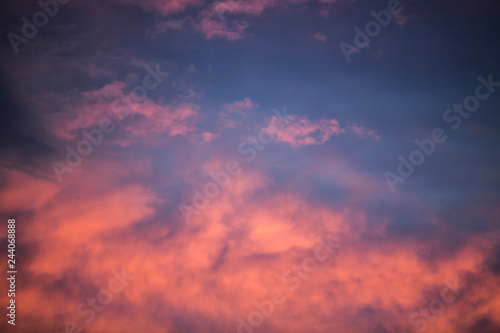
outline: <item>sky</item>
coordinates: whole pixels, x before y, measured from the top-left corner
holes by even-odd
[[[0,85],[0,236],[2,282],[0,332],[101,333],[107,332],[312,333],[489,333],[500,332],[500,34],[500,3],[492,0],[376,0],[142,0],[33,0],[1,2]],[[11,219],[15,220],[15,284],[8,273]]]

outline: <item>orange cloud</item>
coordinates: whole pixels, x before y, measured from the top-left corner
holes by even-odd
[[[20,202],[27,209],[33,209],[33,215],[26,218],[19,232],[20,247],[31,253],[22,270],[30,279],[24,282],[18,296],[22,318],[31,318],[19,322],[19,329],[27,331],[35,321],[40,328],[60,332],[72,320],[87,331],[129,332],[140,331],[162,332],[166,329],[179,333],[188,328],[201,331],[207,325],[222,331],[237,332],[238,317],[246,318],[257,309],[253,302],[265,301],[276,288],[287,298],[258,329],[263,331],[322,332],[335,330],[353,333],[371,331],[377,326],[389,331],[409,329],[408,317],[420,307],[428,305],[445,285],[444,281],[458,277],[467,283],[468,289],[427,327],[426,333],[452,331],[455,324],[470,325],[476,318],[466,311],[473,304],[482,304],[476,312],[498,320],[499,303],[489,295],[499,291],[493,277],[483,270],[481,264],[490,254],[489,250],[470,245],[462,247],[453,256],[432,258],[435,264],[424,260],[419,255],[427,246],[414,241],[386,242],[370,242],[364,236],[371,229],[363,208],[348,204],[335,208],[308,199],[306,187],[301,193],[285,190],[269,191],[275,181],[263,172],[259,163],[242,170],[207,208],[192,217],[192,223],[184,225],[179,214],[159,215],[161,207],[167,207],[170,203],[141,179],[155,179],[166,186],[171,186],[173,180],[156,178],[150,160],[129,161],[126,168],[118,161],[104,160],[96,156],[88,166],[59,185],[14,171],[8,172],[9,178],[1,193],[11,193],[13,202],[32,193],[43,193],[43,198]],[[77,306],[107,287],[113,271],[123,268],[135,278],[89,323],[76,312]],[[341,244],[339,250],[310,274],[301,269],[304,258],[311,256],[320,238],[332,233]],[[299,286],[286,274],[294,267],[300,270]],[[358,186],[360,194],[368,195],[377,189],[373,185]],[[212,159],[204,168],[206,172],[220,166],[222,160]],[[350,170],[352,179],[367,184],[368,180]],[[50,296],[51,301],[40,308],[39,304]],[[299,126],[312,125],[307,122],[299,122]]]

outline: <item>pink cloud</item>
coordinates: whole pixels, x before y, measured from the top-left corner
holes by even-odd
[[[402,26],[403,26],[408,22],[409,18],[410,17],[400,14],[395,14],[393,16],[397,25]]]
[[[357,0],[319,0],[320,3],[329,4],[336,3],[344,1],[349,1],[354,2]]]
[[[132,4],[140,6],[146,11],[153,11],[158,12],[163,15],[181,12],[185,10],[189,7],[195,7],[200,6],[204,4],[204,0],[170,0],[166,1],[160,0],[143,0],[145,1],[137,0],[110,0],[117,3]]]
[[[187,159],[177,165],[173,162],[171,177],[158,177],[153,158],[127,158],[127,164],[106,154],[91,156],[91,163],[75,172],[63,183],[58,184],[13,170],[0,169],[5,176],[0,197],[8,210],[25,209],[33,212],[24,215],[19,247],[25,249],[32,260],[26,262],[24,269],[32,278],[24,284],[16,296],[31,320],[18,321],[19,331],[34,332],[43,330],[29,327],[33,322],[45,331],[62,332],[67,321],[76,321],[85,331],[120,332],[164,332],[166,327],[173,332],[186,330],[176,325],[180,316],[189,321],[189,329],[202,332],[207,320],[216,331],[237,332],[238,317],[246,318],[256,309],[253,303],[266,301],[274,289],[282,289],[287,301],[275,306],[273,315],[264,318],[263,332],[372,332],[374,321],[363,310],[371,306],[381,328],[401,327],[398,332],[411,329],[407,318],[438,296],[445,279],[452,280],[461,274],[473,275],[475,282],[428,326],[427,332],[434,333],[452,331],[454,326],[468,327],[478,319],[471,307],[480,303],[482,313],[498,313],[499,306],[491,292],[498,292],[497,277],[484,271],[482,263],[490,254],[485,246],[477,246],[477,242],[457,248],[452,256],[437,254],[433,245],[405,239],[389,241],[386,229],[390,219],[373,235],[373,223],[369,216],[370,199],[380,192],[377,181],[357,169],[333,149],[303,158],[304,168],[294,169],[294,177],[307,180],[298,192],[285,187],[276,190],[276,180],[268,174],[269,160],[245,165],[242,173],[232,178],[207,207],[191,217],[191,223],[176,227],[182,218],[174,214],[161,215],[171,203],[164,193],[155,191],[155,185],[168,189],[180,179],[189,184],[179,191],[180,195],[192,198],[192,184],[201,187],[210,179],[209,173],[220,171],[229,159],[212,150],[207,160],[197,159],[206,151],[207,145],[193,146],[179,154],[169,151],[173,158]],[[291,130],[284,139],[298,144],[319,144],[327,138],[343,132],[335,119],[312,120],[289,117]],[[78,306],[107,286],[113,271],[122,268],[135,277],[101,312],[95,312],[96,319],[88,324],[76,311]],[[288,272],[314,254],[319,238],[331,234],[340,244],[338,251],[302,279]],[[307,197],[314,185],[310,180],[319,175],[326,181],[346,190],[342,195],[343,204],[335,206]],[[133,112],[139,118],[156,119],[164,109],[149,106]],[[178,107],[180,119],[196,110],[187,105]],[[431,211],[425,222],[439,224],[439,218]],[[423,260],[421,253],[434,253],[432,265]],[[383,243],[365,240],[366,234],[386,239]],[[42,307],[38,306],[50,295],[51,302]],[[368,132],[359,125],[350,131]],[[207,176],[200,182],[196,175],[201,172]],[[304,138],[315,137],[314,143]],[[226,152],[232,160],[234,152]],[[493,251],[496,243],[487,246]]]
[[[217,1],[210,7],[202,11],[198,17],[198,21],[197,28],[205,35],[206,39],[219,38],[224,38],[230,41],[235,41],[244,37],[243,33],[249,25],[247,18],[260,16],[266,8],[276,7],[280,2],[276,0],[251,0],[247,1],[241,0],[229,0],[227,1]],[[294,3],[303,1],[289,0],[288,1]]]
[[[199,28],[208,40],[214,38],[224,38],[230,41],[235,41],[239,39],[243,38],[243,31],[248,27],[248,23],[241,21],[237,21],[232,23],[222,22],[218,18],[210,17],[203,17],[198,25]]]
[[[221,137],[221,135],[219,134],[208,132],[203,132],[202,135],[203,140],[208,143],[216,139]]]
[[[257,103],[253,102],[252,100],[248,98],[244,98],[243,100],[234,102],[229,104],[224,104],[224,108],[229,112],[244,114],[249,111],[253,110],[257,107]]]
[[[114,81],[98,89],[84,92],[81,92],[76,102],[70,101],[66,101],[66,107],[64,112],[57,114],[50,120],[48,125],[53,133],[58,137],[69,140],[74,139],[78,136],[80,130],[97,124],[102,119],[112,115],[111,104],[116,100],[120,98],[120,94],[126,89],[127,84],[119,81]]]
[[[308,145],[317,145],[322,144],[329,140],[333,136],[345,132],[340,126],[337,120],[333,119],[324,119],[311,121],[303,117],[287,117],[291,124],[280,130],[276,125],[271,125],[267,130],[271,133],[275,133],[277,141],[286,142],[290,144],[293,147]],[[271,119],[271,124],[275,124],[280,122]],[[274,115],[273,118],[277,118]]]
[[[185,30],[188,23],[195,29],[199,30],[205,37],[206,39],[221,38],[231,41],[235,41],[244,37],[244,32],[249,25],[248,18],[260,16],[268,8],[273,8],[283,3],[277,0],[227,0],[223,1],[217,1],[205,7],[199,14],[196,19],[168,20],[149,29],[148,33],[154,38],[168,29],[172,29],[180,31]],[[138,0],[112,0],[119,2],[136,4],[142,6],[144,10],[158,12],[163,15],[183,11],[190,7],[201,6],[204,0],[182,0],[168,1],[152,0],[141,2]],[[287,0],[284,2],[297,3],[307,2],[310,0]],[[341,1],[339,0],[326,0],[326,4]],[[324,40],[322,35],[318,35],[316,40]]]
[[[228,1],[216,2],[214,5],[214,10],[221,16],[228,14],[241,14],[246,15],[257,16],[261,14],[267,6],[268,7],[272,6],[278,1],[274,0],[257,0],[243,1],[245,0],[235,1],[230,0]]]
[[[348,128],[351,132],[360,138],[372,138],[379,141],[380,137],[375,130],[369,130],[362,126],[352,126]]]
[[[321,9],[319,12],[320,15],[326,18],[330,16],[330,11],[332,11],[328,8],[323,8],[325,9]]]
[[[125,127],[130,134],[128,143],[141,141],[156,135],[166,134],[169,137],[180,135],[187,135],[197,130],[195,125],[198,121],[199,107],[194,104],[187,103],[176,106],[161,106],[150,101],[131,108],[132,122]]]
[[[372,307],[378,326],[388,329],[397,325],[401,331],[412,329],[408,321],[410,315],[436,298],[447,280],[467,283],[467,289],[428,325],[429,333],[453,331],[455,326],[468,327],[478,319],[470,308],[481,303],[481,313],[498,313],[499,303],[491,295],[498,292],[497,278],[484,270],[481,264],[491,253],[473,243],[456,249],[453,256],[435,256],[435,264],[426,263],[418,253],[432,251],[434,246],[407,240],[377,243],[362,238],[370,229],[366,206],[346,204],[338,208],[308,199],[305,191],[273,190],[273,179],[266,175],[265,168],[258,165],[233,178],[213,203],[192,218],[192,223],[173,230],[175,216],[162,216],[158,213],[168,204],[161,194],[151,189],[151,179],[167,187],[172,180],[155,177],[151,160],[130,160],[126,167],[120,162],[95,157],[95,164],[59,185],[14,171],[1,170],[8,180],[2,191],[13,194],[12,202],[20,198],[25,209],[33,209],[32,214],[23,217],[22,237],[19,245],[32,256],[23,269],[32,276],[15,295],[31,318],[17,323],[22,332],[38,331],[30,327],[34,322],[45,331],[63,331],[66,322],[75,321],[86,331],[121,332],[164,332],[166,327],[173,332],[182,331],[176,324],[180,315],[189,320],[189,328],[202,332],[207,320],[197,321],[199,317],[206,318],[217,331],[237,332],[238,317],[246,318],[256,309],[254,303],[269,299],[270,292],[280,288],[287,301],[275,306],[272,316],[264,317],[263,331],[306,332],[371,332],[374,323],[367,313],[359,314],[367,307]],[[306,161],[307,167],[296,177],[321,173],[327,177],[350,178],[360,183],[355,192],[355,198],[373,196],[378,190],[370,186],[373,182],[359,174],[337,155],[322,154],[318,160]],[[88,323],[76,311],[79,305],[108,286],[112,271],[122,268],[135,277],[101,312],[95,311],[96,319]],[[313,270],[298,275],[287,273],[313,255],[319,239],[327,235],[333,235],[333,240],[340,242],[338,250]],[[204,171],[218,170],[226,161],[215,156],[201,166]],[[471,275],[476,282],[462,280],[464,274]],[[41,191],[43,200],[29,195]],[[346,172],[339,175],[337,160]],[[439,223],[436,216],[426,218],[434,223]],[[51,301],[40,307],[49,294]],[[37,201],[31,205],[24,195]],[[387,237],[383,229],[378,237]]]
[[[286,117],[290,124],[281,129],[275,124],[280,123],[277,117],[273,116],[270,121],[270,125],[267,129],[268,132],[276,135],[276,141],[287,142],[293,147],[309,145],[319,145],[325,143],[333,136],[345,133],[349,131],[360,138],[372,138],[378,140],[380,137],[375,130],[371,130],[367,129],[362,126],[351,126],[346,129],[342,128],[337,120],[333,119],[329,119],[309,120],[304,117]]]
[[[243,125],[242,120],[250,114],[259,104],[246,97],[242,100],[224,104],[223,107],[224,111],[218,113],[218,121],[220,128],[218,129],[229,128],[235,128]]]
[[[172,30],[181,32],[185,32],[188,29],[189,25],[192,21],[191,17],[187,17],[180,19],[168,19],[148,28],[147,33],[152,39],[154,39],[168,30]]]
[[[222,112],[218,113],[218,123],[219,121],[221,127],[224,128],[236,128],[239,124],[240,126],[240,122],[236,121],[236,119],[231,115],[225,112]]]
[[[319,32],[317,32],[312,38],[317,41],[322,41],[322,42],[326,41],[327,37],[326,35]]]
[[[2,169],[3,177],[3,187],[9,188],[9,191],[0,191],[0,201],[1,199],[3,209],[11,211],[34,210],[39,208],[45,205],[49,202],[50,198],[55,196],[60,190],[55,184],[42,179],[35,178],[31,175],[16,170]]]
[[[66,140],[73,140],[80,136],[82,130],[98,126],[99,122],[106,118],[110,118],[116,128],[120,128],[120,123],[125,130],[126,135],[114,142],[125,146],[154,136],[165,135],[169,137],[180,135],[187,135],[195,131],[198,120],[199,107],[191,103],[185,103],[174,105],[160,105],[148,98],[141,102],[136,102],[130,95],[123,95],[128,86],[123,82],[115,81],[103,87],[92,91],[80,93],[76,102],[68,104],[66,112],[59,114],[49,122],[48,126],[55,135]],[[124,109],[128,111],[126,121],[120,118]],[[123,98],[128,99],[131,103],[125,105]]]

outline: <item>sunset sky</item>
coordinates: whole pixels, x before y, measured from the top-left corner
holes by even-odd
[[[92,333],[324,333],[500,333],[500,2],[493,0],[379,0],[100,0],[1,1],[0,86],[0,178],[1,332]],[[7,219],[16,219],[16,325],[8,324]]]

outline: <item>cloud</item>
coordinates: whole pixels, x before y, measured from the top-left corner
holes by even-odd
[[[132,93],[124,94],[128,87],[127,83],[115,81],[95,90],[80,93],[75,103],[66,105],[66,111],[55,116],[49,125],[55,135],[66,140],[73,140],[79,138],[82,130],[97,127],[103,119],[110,119],[116,128],[122,128],[128,133],[114,142],[122,145],[128,145],[154,136],[163,135],[169,137],[188,134],[196,131],[196,123],[198,122],[199,106],[191,103],[183,103],[176,105],[159,105],[147,97],[144,101],[136,100]]]
[[[98,125],[99,121],[104,118],[112,116],[111,104],[115,101],[120,99],[123,92],[127,86],[125,82],[114,81],[96,90],[82,92],[77,98],[76,103],[72,104],[66,102],[66,106],[65,111],[55,115],[49,122],[49,126],[54,134],[61,138],[69,140],[77,138],[79,134],[79,131],[88,127]]]
[[[268,129],[269,132],[276,135],[276,141],[289,143],[293,147],[309,145],[319,145],[324,143],[329,140],[332,136],[345,132],[340,126],[337,120],[333,119],[309,120],[304,117],[299,117],[297,118],[287,118],[292,123],[283,129],[279,129],[276,125],[271,125]],[[270,124],[276,124],[278,121],[271,120]]]
[[[180,216],[161,213],[161,208],[170,205],[157,190],[172,181],[156,176],[151,159],[130,160],[126,166],[112,159],[94,158],[94,168],[85,169],[61,185],[39,180],[37,189],[60,187],[45,193],[45,199],[24,207],[32,210],[32,216],[24,221],[23,237],[19,246],[31,252],[34,258],[25,264],[26,282],[17,297],[39,327],[62,330],[67,322],[74,321],[87,330],[104,331],[112,327],[124,332],[143,330],[160,332],[166,328],[174,331],[199,330],[207,323],[221,331],[236,332],[238,316],[245,318],[256,309],[252,302],[264,302],[275,288],[282,290],[287,299],[285,303],[276,306],[273,315],[266,319],[261,331],[315,331],[334,330],[358,333],[374,330],[377,325],[388,331],[411,329],[408,320],[410,315],[436,298],[447,280],[453,281],[457,275],[468,288],[429,325],[428,332],[438,332],[453,327],[493,327],[497,317],[491,317],[486,324],[467,310],[474,304],[481,303],[481,313],[493,314],[498,307],[491,295],[498,290],[493,277],[478,264],[490,256],[487,250],[465,244],[450,257],[437,253],[425,260],[418,253],[432,250],[430,246],[417,241],[369,240],[370,226],[363,209],[352,202],[337,208],[322,204],[308,197],[307,191],[270,190],[275,181],[257,164],[231,180],[222,193],[201,212],[193,216],[191,224],[175,228]],[[96,320],[88,324],[75,312],[78,306],[107,286],[113,271],[122,267],[136,278],[100,313],[96,312]],[[338,252],[311,273],[302,272],[298,289],[290,289],[298,282],[282,278],[286,272],[301,266],[304,259],[312,255],[320,237],[331,234],[341,243]],[[12,194],[20,176],[28,180],[31,176],[8,171],[9,182],[2,190]],[[211,157],[205,164],[208,170],[225,161],[219,157]],[[305,170],[318,170],[323,164],[310,160]],[[49,295],[52,299],[43,309],[37,305]],[[308,177],[309,171],[294,172],[294,177]],[[30,320],[18,323],[23,330],[31,324]],[[29,180],[27,191],[38,183]],[[354,198],[362,194],[358,191],[348,194]],[[354,177],[363,177],[352,170]]]
[[[240,1],[236,1],[228,0],[226,1],[219,1],[214,4],[214,9],[220,16],[228,14],[231,15],[241,15],[256,16],[261,15],[265,8],[274,6],[278,2],[275,0],[260,0]]]
[[[353,134],[360,138],[372,138],[379,141],[380,137],[375,130],[369,130],[365,128],[362,126],[350,126],[349,129]]]
[[[169,19],[159,23],[149,29],[148,33],[153,39],[168,30],[186,31],[187,26],[201,32],[207,40],[218,38],[226,39],[232,42],[239,40],[246,37],[245,31],[250,25],[250,19],[261,17],[267,9],[275,9],[288,3],[295,4],[306,2],[310,0],[288,0],[284,1],[272,0],[251,0],[247,1],[235,0],[224,0],[222,1],[216,1],[211,4],[207,5],[194,17],[189,16],[182,19]],[[147,2],[140,2],[137,0],[113,0],[118,2],[138,4],[144,8],[144,10],[158,12],[163,15],[184,11],[191,7],[195,7],[202,8],[203,0],[177,0],[173,2],[165,2],[150,0]],[[318,33],[312,37],[316,40],[324,41],[327,37]],[[342,0],[328,0],[324,3],[334,3],[339,2]]]
[[[18,56],[6,59],[0,101],[3,108],[1,127],[0,213],[18,220],[16,245],[19,267],[17,332],[64,332],[68,322],[74,322],[86,332],[237,332],[239,316],[245,320],[270,298],[271,291],[279,288],[286,297],[254,332],[411,332],[420,328],[409,323],[411,315],[435,303],[447,281],[457,280],[468,287],[425,328],[427,333],[455,332],[460,333],[497,332],[500,325],[499,285],[500,267],[500,235],[498,231],[498,150],[494,100],[478,119],[471,116],[467,126],[444,146],[437,147],[433,162],[420,168],[396,195],[389,192],[381,173],[395,161],[397,152],[417,149],[406,145],[426,130],[437,105],[449,105],[450,95],[463,90],[455,74],[425,69],[475,69],[460,61],[458,66],[444,66],[439,62],[418,64],[422,55],[394,57],[389,67],[360,66],[347,71],[336,65],[331,53],[288,52],[320,29],[316,27],[292,40],[297,21],[266,16],[290,2],[272,1],[229,3],[221,21],[214,8],[197,2],[128,1],[120,3],[142,6],[148,13],[120,9],[118,19],[89,3],[73,4],[88,15],[80,21],[71,10],[58,15],[72,33],[47,26]],[[90,154],[58,183],[50,163],[66,159],[59,148],[82,137],[82,129],[96,128],[104,117],[112,119],[115,129],[94,154]],[[88,324],[77,308],[109,286],[114,271],[123,268],[136,277]],[[132,88],[146,74],[142,68],[154,61],[164,61],[175,80],[166,82],[142,101],[133,100]],[[319,239],[329,234],[341,243],[337,252],[312,272],[304,270],[304,259],[313,256]],[[190,202],[211,183],[222,189],[185,224],[177,206]],[[285,118],[290,124],[281,130],[279,118],[266,111],[287,98],[295,109],[307,109],[309,114]],[[261,50],[245,43],[203,42],[208,37],[234,40],[249,36],[248,27],[262,17],[267,21],[252,33],[258,45],[273,45]],[[166,21],[159,31],[183,31],[165,37],[160,43],[144,39],[144,30],[154,16]],[[422,50],[433,50],[444,41],[438,28],[435,38],[412,39]],[[328,35],[351,36],[354,18],[347,16],[345,31],[335,21]],[[265,128],[277,137],[263,146],[249,140]],[[472,45],[469,49],[477,51],[474,26],[455,46]],[[431,111],[414,116],[414,132],[404,112],[413,112],[400,105]],[[237,161],[242,173],[230,177],[223,173],[229,161]],[[411,61],[419,75],[409,73],[404,85],[399,70]],[[237,150],[244,139],[246,149],[257,154],[251,162]],[[438,87],[449,87],[439,94],[430,85],[440,73]],[[317,13],[302,12],[306,22],[318,19]],[[201,34],[199,24],[204,17],[212,21]],[[336,106],[335,117],[324,115],[331,103]],[[13,329],[2,319],[0,332]],[[485,57],[485,64],[496,64],[494,57]],[[128,112],[121,120],[115,107]],[[485,16],[484,27],[496,25]],[[451,58],[444,54],[443,63],[449,64]],[[333,8],[322,3],[316,9]],[[429,131],[439,125],[431,121]],[[7,272],[6,259],[0,268]],[[302,9],[314,7],[302,2]]]
[[[244,37],[243,32],[248,27],[248,23],[244,21],[232,21],[231,23],[223,22],[213,17],[203,17],[198,24],[199,29],[204,35],[208,40],[215,38],[222,38],[226,39],[230,41],[235,41],[240,39]]]
[[[203,132],[202,135],[203,140],[208,143],[218,138],[220,138],[220,134],[218,134],[207,132]]]
[[[142,7],[146,11],[153,11],[165,15],[182,12],[191,7],[198,7],[203,5],[205,1],[203,0],[171,0],[167,1],[159,0],[147,0],[143,1],[137,0],[109,0],[116,3],[127,4],[133,4]]]
[[[323,42],[327,40],[327,36],[326,35],[319,32],[317,32],[312,38],[317,41],[319,41]]]
[[[477,245],[477,238],[465,238],[450,256],[434,247],[450,231],[427,203],[416,206],[417,197],[400,199],[419,209],[397,212],[405,207],[394,201],[388,201],[385,209],[370,210],[369,201],[378,196],[386,185],[355,167],[349,159],[334,148],[306,156],[292,148],[304,145],[320,145],[333,136],[358,129],[363,135],[370,132],[359,125],[343,130],[335,119],[310,120],[304,117],[294,117],[277,141],[290,143],[290,147],[268,148],[251,164],[245,164],[237,152],[226,149],[224,143],[233,146],[237,137],[205,131],[201,135],[206,142],[218,138],[217,145],[201,145],[188,141],[184,147],[152,150],[145,154],[128,145],[108,155],[91,155],[87,166],[74,171],[61,185],[13,170],[1,170],[6,180],[2,184],[4,210],[23,209],[30,212],[24,218],[23,236],[18,246],[31,253],[32,259],[25,264],[26,281],[18,297],[31,315],[30,319],[19,323],[21,329],[31,328],[32,322],[46,330],[63,330],[67,322],[74,321],[88,331],[110,331],[109,326],[124,332],[143,330],[161,333],[166,327],[172,331],[201,330],[208,323],[219,331],[236,332],[239,316],[246,319],[255,309],[254,302],[264,302],[274,289],[281,289],[287,298],[260,327],[263,332],[286,331],[338,331],[358,333],[383,329],[389,331],[411,329],[407,319],[422,306],[428,306],[447,281],[459,277],[469,288],[428,326],[428,332],[435,333],[456,327],[494,327],[499,320],[493,316],[485,321],[467,309],[481,303],[480,315],[497,313],[498,306],[490,295],[497,291],[496,279],[483,263],[491,262],[496,244]],[[244,171],[234,176],[215,198],[186,225],[176,210],[179,197],[192,198],[193,190],[212,180],[210,173],[219,172],[229,159],[238,159]],[[113,271],[122,268],[136,278],[89,324],[76,311],[78,306],[107,286]],[[282,278],[286,272],[301,266],[304,259],[312,255],[320,237],[329,234],[340,241],[339,251],[310,274],[302,270],[298,290],[290,289],[298,282]],[[133,123],[157,119],[160,124],[134,134],[149,141],[163,128],[161,114],[171,115],[176,109],[165,110],[152,102],[132,112]],[[415,237],[415,231],[400,227],[410,215],[418,223],[430,224],[443,231],[432,239]],[[91,92],[87,98],[100,101],[113,97],[113,87],[107,87],[108,94]],[[188,118],[200,111],[191,105],[182,105],[176,111]],[[253,106],[254,102],[244,99],[227,105]],[[284,162],[277,150],[301,162]],[[37,305],[49,296],[52,300],[42,309]],[[288,180],[284,186],[272,169]],[[332,198],[332,193],[340,189],[342,198]],[[315,192],[318,185],[329,189],[325,192]],[[324,202],[329,196],[335,203]],[[394,234],[395,222],[400,228]]]
[[[228,0],[224,1],[216,1],[211,7],[204,10],[199,14],[197,27],[204,35],[206,39],[219,38],[223,38],[233,42],[245,37],[244,32],[250,24],[250,19],[262,16],[266,9],[274,9],[288,2],[293,4],[303,2],[307,2],[308,0],[303,1],[289,0],[282,2],[275,0],[259,0],[239,1]]]
[[[274,115],[270,122],[271,125],[267,128],[268,132],[276,135],[276,141],[281,142],[287,142],[293,147],[312,145],[320,145],[328,141],[332,136],[336,136],[350,131],[356,136],[360,138],[372,138],[377,140],[380,139],[375,130],[369,130],[361,126],[351,126],[346,129],[342,128],[337,120],[333,119],[326,119],[310,120],[305,117],[288,117],[287,120],[291,123],[282,129],[276,125],[279,122]]]
[[[402,26],[403,26],[407,23],[410,18],[411,17],[407,16],[400,14],[393,15],[397,25]]]
[[[232,113],[239,113],[243,115],[247,113],[247,112],[255,109],[255,108],[259,105],[250,99],[245,97],[243,100],[234,102],[229,104],[224,104],[224,109],[229,112]]]
[[[185,136],[197,131],[196,123],[198,122],[199,108],[196,104],[183,104],[176,106],[160,106],[150,102],[142,104],[136,108],[132,108],[132,119],[131,123],[126,125],[126,130],[131,134],[119,142],[122,146],[141,141],[150,142],[153,137],[158,136],[174,137],[175,136]]]
[[[152,39],[154,39],[169,30],[181,32],[186,32],[189,28],[192,23],[192,19],[190,17],[186,17],[181,19],[172,19],[170,18],[166,20],[158,22],[157,24],[152,26],[148,28],[147,33]]]

